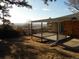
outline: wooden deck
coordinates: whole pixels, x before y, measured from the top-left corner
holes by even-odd
[[[74,39],[76,38],[72,39],[69,41],[64,43],[64,45],[71,46],[69,47],[74,47],[79,46],[79,39]]]
[[[38,34],[33,34],[33,36],[45,39],[56,41],[57,40],[57,34],[55,33],[43,33],[41,36],[41,33],[36,33]],[[71,37],[69,36],[61,35],[61,33],[58,37],[59,37],[59,40],[65,39]]]
[[[56,33],[48,33],[44,32],[46,33],[42,33],[43,38],[44,37],[56,35]],[[36,33],[38,34],[32,34],[35,36],[41,37],[41,33]]]

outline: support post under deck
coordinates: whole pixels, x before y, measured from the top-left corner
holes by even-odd
[[[43,35],[43,22],[41,22],[41,43],[42,41],[43,37],[42,39]]]
[[[32,23],[31,21],[30,32],[31,38],[32,40]]]
[[[59,36],[60,32],[59,33],[60,29],[60,25],[61,24],[57,23],[57,42],[59,40]]]

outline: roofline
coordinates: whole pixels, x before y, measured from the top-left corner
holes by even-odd
[[[31,22],[48,22],[50,20],[54,21],[54,22],[62,22],[62,21],[66,21],[66,20],[62,20],[63,18],[72,18],[72,17],[78,17],[74,15],[76,15],[79,14],[79,13],[75,13],[75,14],[70,14],[71,15],[61,16],[61,17],[57,17],[57,18],[51,18],[50,17],[48,19],[40,19],[41,20],[31,21]],[[62,21],[61,21],[62,20]]]

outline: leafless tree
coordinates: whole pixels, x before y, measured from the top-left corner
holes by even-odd
[[[69,9],[74,13],[75,13],[79,12],[79,0],[66,0],[64,1],[67,6],[69,6]],[[54,1],[54,2],[58,0],[43,0],[45,4],[49,5],[48,2],[50,2]]]
[[[70,10],[74,13],[75,13],[79,12],[79,0],[68,0],[64,3],[67,5],[68,5]]]

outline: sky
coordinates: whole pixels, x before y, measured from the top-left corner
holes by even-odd
[[[55,2],[49,2],[49,6],[45,5],[42,0],[27,0],[30,5],[32,5],[32,9],[29,9],[25,7],[18,7],[14,5],[12,9],[10,9],[10,14],[11,16],[10,21],[13,23],[26,23],[30,21],[36,20],[50,18],[48,17],[54,18],[63,16],[68,15],[73,13],[69,10],[67,5],[65,5],[64,1],[66,0],[58,0]]]

